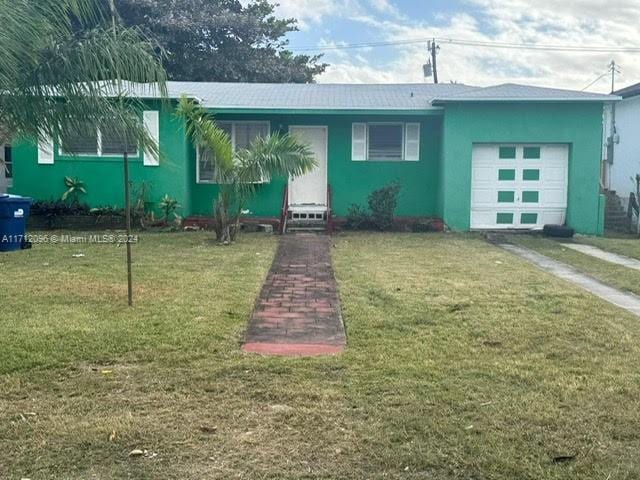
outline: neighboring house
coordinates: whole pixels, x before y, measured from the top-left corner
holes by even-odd
[[[185,94],[204,105],[231,136],[235,148],[245,147],[255,136],[277,131],[290,132],[308,142],[316,156],[318,167],[312,172],[289,183],[288,199],[291,217],[325,218],[330,185],[333,214],[343,218],[353,203],[366,205],[368,193],[390,182],[398,181],[402,188],[396,215],[403,217],[439,217],[453,230],[517,228],[535,229],[549,223],[566,224],[585,234],[600,234],[603,230],[604,199],[600,193],[601,138],[603,105],[617,98],[607,95],[508,84],[484,88],[456,84],[350,85],[324,84],[252,84],[169,82],[170,103],[157,100],[140,85],[131,94],[145,99],[144,121],[152,135],[159,139],[160,159],[133,148],[131,152],[131,176],[134,184],[145,180],[152,184],[152,201],[157,202],[165,193],[177,198],[182,206],[182,216],[210,215],[217,188],[210,165],[199,161],[199,156],[185,135],[185,125],[172,114],[176,99]],[[58,140],[39,145],[25,141],[14,145],[14,193],[41,199],[60,198],[64,175],[84,180],[88,192],[85,199],[90,205],[122,205],[122,165],[120,139],[103,137],[99,132],[69,140],[71,152],[61,152]],[[258,186],[255,199],[249,207],[253,216],[279,218],[287,179],[275,178]]]
[[[630,193],[635,191],[635,176],[640,173],[640,83],[613,92],[623,99],[605,108],[604,127],[604,160],[603,177],[604,187],[617,195],[622,201],[623,207],[627,207]]]

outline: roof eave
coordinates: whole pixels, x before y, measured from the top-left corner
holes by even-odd
[[[432,101],[432,105],[436,106],[448,103],[586,103],[604,103],[617,102],[622,100],[622,97],[612,95],[606,97],[596,98],[598,97],[590,98],[514,98],[506,98],[502,97],[477,99],[451,98],[436,99]]]
[[[433,106],[421,109],[388,108],[378,109],[354,108],[303,108],[281,107],[254,107],[222,106],[215,106],[205,105],[204,107],[212,113],[225,114],[275,114],[318,115],[437,115],[442,113],[443,107]]]

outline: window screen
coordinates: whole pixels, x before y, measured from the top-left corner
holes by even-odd
[[[133,138],[128,138],[120,132],[106,130],[108,131],[102,131],[101,142],[102,140],[102,155],[123,155],[126,146],[128,155],[135,156],[137,153],[137,143]]]
[[[368,126],[368,158],[371,160],[402,160],[403,156],[403,125],[399,124],[389,125],[376,125],[372,124]]]
[[[253,140],[257,137],[264,137],[268,135],[269,127],[267,123],[237,123],[234,125],[235,131],[235,142],[234,149],[244,149],[248,148]]]
[[[80,155],[98,155],[98,136],[96,130],[82,129],[76,132],[70,133],[66,138],[62,140],[62,148],[65,153]]]

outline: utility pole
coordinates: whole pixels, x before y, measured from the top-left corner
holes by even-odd
[[[616,73],[620,73],[620,69],[616,66],[615,60],[612,60],[609,65],[609,70],[611,74],[611,92],[612,94],[615,90],[615,77]]]
[[[439,49],[434,38],[430,43],[430,50],[433,73],[434,84],[438,84],[437,64],[436,55],[437,57],[437,52]]]

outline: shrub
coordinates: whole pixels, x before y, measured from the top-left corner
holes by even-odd
[[[61,200],[47,200],[43,201],[34,201],[31,208],[31,214],[41,216],[68,216],[87,215],[90,213],[90,209],[88,205],[81,203],[68,203]]]
[[[164,222],[168,224],[172,217],[177,217],[177,214],[174,212],[181,206],[176,199],[166,194],[161,200],[159,206],[163,213],[163,218]]]
[[[48,228],[53,228],[58,218],[64,216],[72,216],[89,215],[90,210],[88,205],[81,203],[69,203],[62,200],[48,200],[44,201],[35,201],[31,207],[31,214],[34,216],[38,216],[45,217]]]
[[[125,208],[120,208],[116,206],[104,206],[100,207],[91,208],[90,213],[92,215],[100,217],[125,217]]]
[[[84,182],[75,177],[64,176],[64,183],[67,190],[61,195],[61,200],[66,201],[70,201],[71,204],[80,204],[80,195],[85,195],[87,192]]]
[[[382,231],[388,230],[393,227],[394,219],[394,215],[397,205],[398,196],[401,188],[397,182],[394,182],[372,192],[368,198],[368,203],[371,214],[371,222],[376,228]]]
[[[352,204],[349,208],[347,213],[346,220],[346,227],[350,229],[357,230],[366,228],[370,225],[371,221],[369,214],[364,207],[356,204]]]

